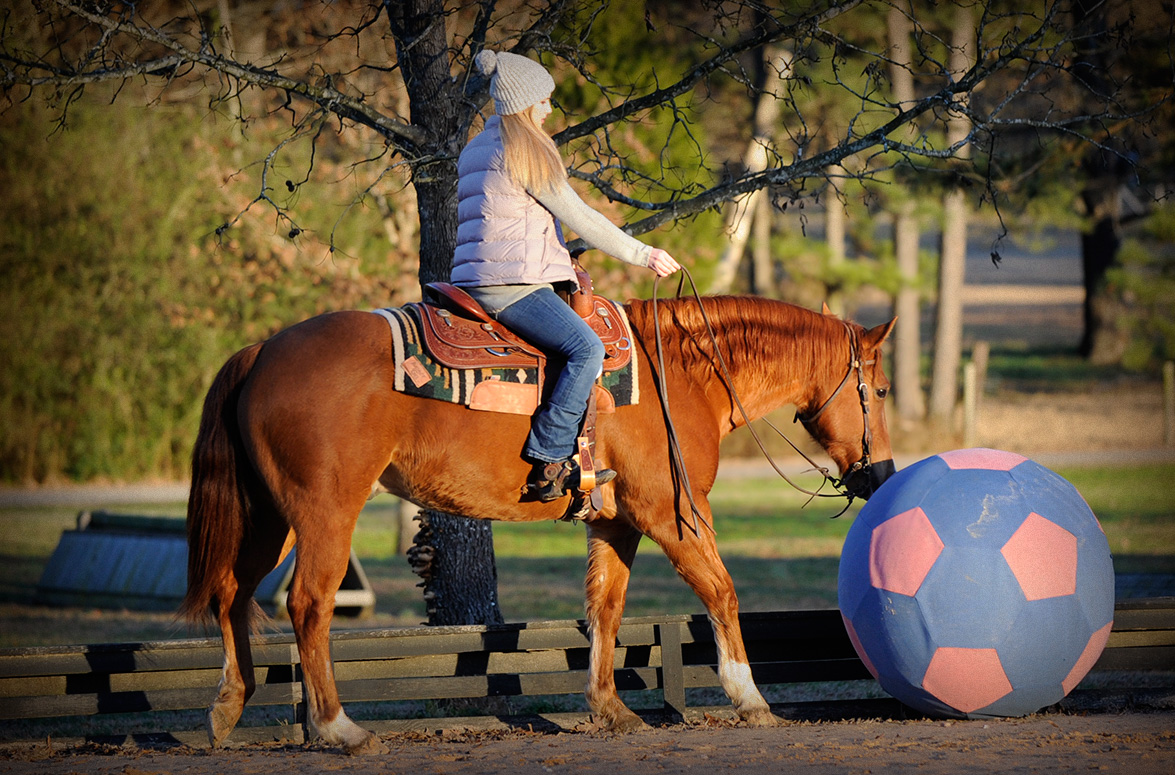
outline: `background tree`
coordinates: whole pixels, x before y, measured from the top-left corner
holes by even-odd
[[[470,64],[485,45],[537,57],[556,72],[561,123],[555,138],[567,154],[571,177],[633,234],[679,225],[657,239],[690,263],[696,247],[721,243],[712,209],[763,189],[779,208],[819,194],[829,202],[828,171],[836,169],[837,188],[883,180],[899,165],[929,176],[965,147],[987,149],[1001,132],[1025,124],[1077,138],[1109,128],[1138,117],[1101,90],[1080,104],[1040,102],[1055,89],[1080,89],[1085,81],[1074,47],[1091,33],[1076,26],[1068,4],[959,3],[977,15],[973,65],[959,73],[951,67],[950,21],[904,2],[892,5],[913,27],[908,65],[891,58],[884,31],[886,3],[818,1],[782,10],[754,0],[618,3],[565,0],[362,0],[286,5],[205,0],[142,3],[41,0],[0,10],[0,80],[8,123],[33,114],[43,136],[53,128],[68,129],[96,111],[84,93],[109,101],[142,100],[141,122],[159,121],[168,107],[202,100],[209,114],[238,123],[241,143],[284,120],[284,132],[216,180],[202,181],[180,158],[208,143],[171,140],[176,166],[172,187],[192,191],[177,212],[160,214],[162,223],[205,208],[208,229],[225,249],[208,258],[228,279],[242,272],[278,275],[245,293],[228,280],[215,304],[195,305],[148,297],[158,316],[170,312],[186,337],[194,308],[200,321],[236,321],[260,337],[298,311],[310,314],[326,299],[363,301],[354,278],[397,270],[363,263],[378,239],[416,244],[393,255],[425,282],[446,278],[455,241],[456,158],[488,106],[487,83]],[[489,526],[432,513],[417,556],[433,623],[497,621]],[[769,86],[782,107],[776,148],[762,169],[738,162],[751,143],[752,115],[765,86],[752,75],[767,46],[791,52],[788,77]],[[291,270],[350,278],[347,294],[283,297],[281,275]],[[172,426],[188,428],[199,391],[225,353],[212,343],[187,391],[172,385],[167,405],[190,407]],[[48,258],[16,245],[4,268],[13,268],[18,290],[55,287],[36,273]],[[117,395],[128,370],[149,374],[154,363],[119,363],[116,354],[95,383],[96,396]],[[32,387],[3,405],[6,431],[40,412],[42,396]],[[65,221],[90,227],[101,210],[113,235],[130,209],[97,200]],[[996,190],[996,168],[981,151],[950,174],[979,179],[978,190]],[[204,202],[217,187],[240,179],[251,181],[254,194],[230,208]],[[918,88],[913,100],[895,100],[885,82],[888,68],[909,67]],[[136,272],[122,279],[95,253],[99,289],[135,286]],[[70,430],[47,423],[13,459],[36,458],[38,440]],[[967,137],[946,140],[944,126],[953,114],[969,118]],[[252,229],[256,243],[270,243],[248,261],[235,251]],[[181,250],[169,244],[166,254],[186,271],[201,264],[200,250],[180,261]],[[149,432],[142,408],[131,408],[127,436]],[[168,339],[162,337],[137,350],[168,358]],[[189,437],[178,431],[167,447],[176,457]],[[3,323],[14,334],[25,330],[14,315]],[[267,325],[258,325],[257,308],[274,311]],[[20,164],[12,164],[5,179],[19,180]],[[372,212],[379,216],[378,232],[365,226]],[[335,176],[330,188],[321,185],[324,169]],[[66,406],[60,385],[49,399]],[[257,223],[269,224],[270,234],[256,237]],[[323,200],[344,200],[325,212]],[[113,332],[107,352],[119,352]],[[14,235],[31,234],[14,222]]]
[[[1121,266],[1119,255],[1125,225],[1150,213],[1153,200],[1169,191],[1175,177],[1170,161],[1175,144],[1162,123],[1118,122],[1108,125],[1094,120],[1089,128],[1097,144],[1081,149],[1082,163],[1078,169],[1080,200],[1086,218],[1081,241],[1085,292],[1084,329],[1079,351],[1093,362],[1100,365],[1121,363],[1129,347],[1131,338],[1128,304],[1117,285],[1106,280],[1113,268]],[[1162,49],[1172,40],[1171,10],[1153,2],[1103,3],[1085,1],[1073,3],[1074,24],[1092,32],[1077,44],[1075,54],[1081,68],[1085,93],[1077,96],[1084,102],[1095,102],[1111,94],[1124,114],[1156,111],[1159,115],[1172,116],[1171,101],[1172,68]]]
[[[940,424],[949,421],[956,406],[963,331],[962,302],[967,246],[967,221],[969,208],[965,191],[959,186],[951,186],[944,196],[941,254],[936,312],[935,346],[930,399],[930,413]],[[954,9],[948,67],[956,77],[961,76],[973,66],[976,28],[972,8],[959,6]],[[947,118],[946,143],[960,162],[971,156],[969,143],[971,131],[967,98],[960,98]]]
[[[899,321],[893,337],[893,371],[894,399],[897,416],[907,423],[920,420],[925,416],[925,403],[921,383],[921,309],[919,295],[919,227],[912,193],[897,180],[894,187],[899,191],[892,209],[894,255],[899,278],[899,287],[895,294],[894,311]],[[886,28],[891,60],[889,71],[893,100],[897,106],[913,104],[915,100],[915,89],[911,54],[913,25],[907,10],[894,6],[886,12]],[[912,121],[906,128],[906,141],[914,140],[917,135],[917,125]]]

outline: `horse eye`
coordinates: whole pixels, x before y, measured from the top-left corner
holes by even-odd
[[[882,387],[876,389],[876,394],[879,400],[884,400],[887,396],[890,389]]]

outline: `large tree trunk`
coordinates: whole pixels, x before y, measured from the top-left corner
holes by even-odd
[[[967,225],[967,206],[964,191],[957,189],[948,192],[944,198],[943,229],[930,407],[931,416],[944,425],[952,418],[957,399],[962,343],[962,292],[964,283]],[[950,70],[960,76],[974,64],[974,20],[971,8],[960,6],[956,10],[950,62]],[[964,140],[970,132],[970,122],[962,112],[955,112],[948,121],[947,134],[949,143],[953,145]],[[969,157],[968,146],[962,146],[956,154],[961,158]]]
[[[1091,218],[1092,227],[1081,236],[1084,295],[1083,310],[1083,335],[1080,345],[1080,353],[1096,365],[1120,364],[1131,339],[1129,331],[1122,323],[1124,310],[1122,300],[1108,288],[1105,282],[1106,273],[1116,262],[1118,250],[1121,242],[1119,192],[1121,182],[1103,164],[1101,174],[1093,174],[1089,185],[1083,193],[1086,209]]]
[[[1106,286],[1105,275],[1116,263],[1121,240],[1121,218],[1120,191],[1130,171],[1120,157],[1102,148],[1091,148],[1083,166],[1087,179],[1081,194],[1090,225],[1082,235],[1082,261],[1085,296],[1083,308],[1083,333],[1079,351],[1094,364],[1109,365],[1120,363],[1129,343],[1129,332],[1123,324],[1123,302]],[[1106,27],[1104,6],[1076,3],[1073,11],[1077,25],[1088,24],[1092,33],[1079,43],[1079,57],[1086,65],[1091,88],[1101,92],[1105,87],[1107,65],[1105,52],[1097,47],[1097,40]]]
[[[919,264],[919,227],[912,198],[905,196],[893,212],[894,251],[901,284],[894,301],[894,310],[899,322],[894,333],[894,356],[893,381],[897,416],[902,421],[909,422],[923,419],[926,410],[921,381],[921,314],[918,286]],[[905,107],[914,103],[915,93],[910,54],[910,39],[913,29],[912,21],[896,6],[888,11],[887,26],[891,56],[890,74],[894,101]],[[915,136],[918,127],[911,123],[909,137]]]
[[[456,241],[457,211],[457,182],[456,157],[465,144],[463,112],[471,109],[451,75],[445,30],[442,0],[404,0],[388,4],[389,22],[395,29],[400,64],[411,103],[411,123],[425,128],[436,145],[428,149],[431,160],[412,169],[420,222],[420,283],[448,280]],[[422,511],[419,518],[422,526],[410,557],[415,571],[422,577],[429,624],[442,625],[499,623],[503,621],[498,602],[496,567],[490,523],[433,511]]]

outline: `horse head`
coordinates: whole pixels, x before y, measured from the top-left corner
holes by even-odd
[[[895,471],[884,403],[891,386],[882,366],[881,347],[896,323],[896,319],[867,330],[855,324],[840,321],[848,335],[849,346],[847,356],[841,348],[834,348],[835,355],[828,360],[825,377],[814,379],[807,404],[799,406],[796,416],[811,436],[822,445],[839,468],[841,485],[849,496],[868,499]]]

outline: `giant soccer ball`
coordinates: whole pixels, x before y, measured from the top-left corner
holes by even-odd
[[[848,534],[840,562],[838,596],[847,631],[861,659],[887,692],[912,708],[933,716],[972,718],[1027,715],[1060,700],[1078,684],[1102,653],[1111,629],[1114,606],[1114,574],[1106,537],[1088,506],[1070,482],[1031,460],[1011,452],[966,448],[929,457],[893,475],[863,507]]]

